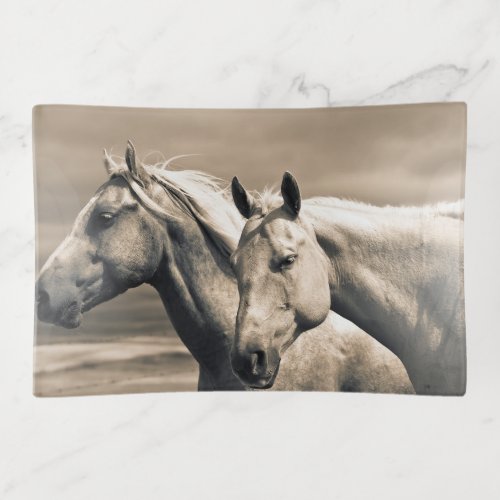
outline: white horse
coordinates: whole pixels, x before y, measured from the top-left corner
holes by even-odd
[[[379,207],[331,198],[316,198],[302,202],[297,183],[291,174],[285,173],[281,187],[282,201],[274,196],[257,199],[245,190],[235,177],[233,181],[233,198],[240,212],[249,219],[242,234],[237,251],[232,255],[232,263],[239,282],[240,300],[233,354],[233,366],[240,367],[253,352],[263,363],[277,359],[299,334],[321,323],[331,309],[353,322],[395,353],[403,361],[417,393],[459,395],[465,393],[466,377],[465,329],[463,278],[463,202],[446,203],[418,208]]]
[[[43,266],[37,283],[39,319],[68,328],[78,327],[85,312],[127,290],[145,283],[152,285],[158,292],[177,332],[200,366],[199,390],[242,390],[246,388],[231,370],[230,355],[238,301],[237,283],[229,265],[229,255],[235,247],[244,223],[220,181],[206,174],[192,171],[173,171],[165,164],[150,166],[137,162],[134,147],[129,143],[125,162],[115,162],[106,155],[105,160],[109,178],[80,212],[70,233]],[[330,390],[413,393],[413,389],[403,366],[398,358],[354,325],[332,314],[327,320],[296,343],[283,359],[282,369],[272,377],[275,390]]]

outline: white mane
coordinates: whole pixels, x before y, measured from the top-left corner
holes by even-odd
[[[332,197],[315,197],[307,200],[307,204],[336,208],[340,208],[359,211],[380,212],[387,212],[402,213],[406,215],[417,215],[440,216],[459,219],[463,219],[464,215],[464,200],[462,199],[452,202],[442,202],[420,206],[394,206],[390,205],[380,206],[360,202],[352,200],[341,199]]]
[[[150,179],[161,185],[170,199],[178,208],[198,222],[223,254],[229,256],[236,248],[243,225],[243,221],[232,200],[227,183],[211,175],[196,170],[172,170],[171,165],[172,161],[180,157],[175,157],[163,162],[151,165],[141,164],[147,175]],[[105,153],[105,159],[110,177],[122,177],[127,181],[133,191],[147,208],[160,218],[176,218],[176,215],[159,206],[148,194],[146,188],[139,183],[131,174],[125,162],[122,158],[111,156]]]
[[[171,165],[173,161],[185,155],[180,155],[159,163],[150,165],[142,163],[141,165],[149,178],[161,185],[172,202],[183,212],[197,221],[224,255],[228,256],[236,249],[244,222],[232,201],[228,185],[225,181],[203,172],[192,170],[173,170]],[[310,205],[323,206],[327,208],[341,208],[362,211],[387,211],[402,212],[409,215],[419,215],[440,216],[463,219],[464,209],[464,200],[414,207],[376,206],[355,201],[329,197],[315,197],[304,201]],[[110,177],[122,177],[127,181],[133,191],[145,206],[158,217],[167,219],[177,217],[158,205],[148,194],[145,187],[131,174],[123,158],[105,153],[105,162]],[[283,202],[279,192],[270,188],[266,188],[261,192],[254,192],[259,211],[264,214],[277,207]]]
[[[314,197],[303,201],[308,205],[322,206],[326,208],[338,208],[358,211],[377,212],[387,212],[402,213],[406,215],[420,215],[448,217],[458,219],[464,219],[464,200],[462,199],[452,202],[441,202],[434,204],[419,206],[394,206],[390,205],[378,206],[353,200],[330,197]],[[281,205],[283,200],[279,191],[266,188],[262,193],[253,193],[258,201],[261,213],[265,214]]]

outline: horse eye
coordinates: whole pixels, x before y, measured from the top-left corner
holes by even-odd
[[[99,216],[100,219],[103,224],[108,225],[114,220],[115,216],[115,215],[109,212],[102,212],[104,213],[100,213]]]
[[[281,268],[291,266],[295,261],[297,257],[296,255],[288,255],[281,263]]]

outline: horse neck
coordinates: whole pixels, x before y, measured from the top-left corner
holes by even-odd
[[[434,342],[437,346],[442,339],[428,337],[439,333],[453,318],[452,313],[462,299],[462,257],[460,248],[461,222],[455,219],[414,214],[390,213],[368,207],[364,210],[308,205],[305,210],[306,217],[313,223],[319,244],[330,258],[331,266],[330,288],[332,293],[333,309],[355,323],[402,358],[415,347],[415,338],[426,338],[420,347],[425,350]],[[442,311],[451,311],[445,320],[440,315]]]
[[[151,283],[157,289],[167,312],[178,335],[200,365],[201,373],[206,376],[212,389],[242,389],[243,387],[232,371],[230,363],[230,350],[234,333],[234,325],[238,303],[237,286],[230,270],[227,258],[222,255],[196,221],[185,215],[182,220],[167,222],[165,238],[164,253],[160,266]]]

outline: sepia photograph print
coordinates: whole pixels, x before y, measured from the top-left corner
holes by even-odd
[[[49,105],[35,106],[33,114],[37,260],[34,355],[34,394],[40,397],[176,391],[333,391],[433,395],[464,395],[466,388],[466,355],[463,268],[464,189],[466,137],[466,106],[462,103],[427,104],[308,109],[158,109]]]

